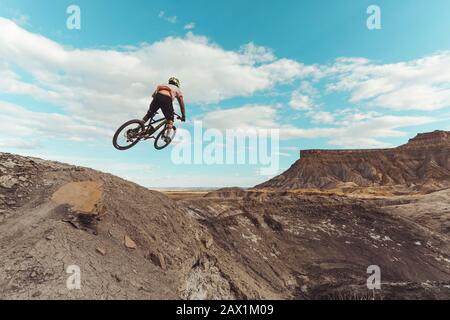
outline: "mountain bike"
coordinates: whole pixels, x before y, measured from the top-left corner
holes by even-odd
[[[116,149],[123,151],[131,148],[141,141],[145,141],[151,139],[155,139],[154,146],[156,150],[161,150],[167,147],[173,140],[176,134],[176,127],[173,125],[170,135],[167,135],[167,120],[163,118],[155,120],[153,118],[146,124],[141,120],[131,120],[123,124],[115,133],[113,139],[113,144]],[[179,115],[175,113],[178,119],[182,119]],[[155,115],[160,114],[157,111]],[[159,131],[162,127],[163,129]]]

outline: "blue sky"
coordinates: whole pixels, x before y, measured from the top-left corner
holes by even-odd
[[[0,119],[3,124],[0,130],[0,150],[88,166],[116,174],[149,187],[174,187],[251,186],[269,178],[258,174],[259,167],[254,165],[173,165],[170,149],[158,152],[145,143],[127,152],[118,152],[111,147],[110,132],[127,119],[141,117],[146,111],[154,86],[173,75],[180,76],[187,104],[188,122],[180,127],[192,132],[193,120],[202,120],[208,127],[222,130],[243,128],[280,129],[280,171],[284,170],[297,160],[299,149],[318,148],[370,148],[395,146],[404,143],[418,132],[450,128],[450,19],[450,3],[446,0],[363,1],[359,0],[323,1],[258,1],[109,1],[3,0],[0,5]],[[81,30],[68,30],[66,8],[72,3],[81,7]],[[381,8],[381,30],[368,30],[366,8],[373,3]]]

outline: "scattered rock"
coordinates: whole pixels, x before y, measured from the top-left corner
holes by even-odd
[[[55,239],[55,236],[53,235],[47,235],[46,238],[47,240],[51,241]]]
[[[213,239],[211,238],[207,238],[209,239],[204,239],[203,242],[206,248],[206,249],[210,249],[211,248],[213,244]]]
[[[97,252],[104,256],[106,255],[106,249],[99,247],[97,247],[96,250]]]
[[[2,165],[2,166],[6,168],[11,169],[15,167],[16,165],[16,163],[11,160],[13,159],[8,159],[0,164]]]
[[[121,277],[116,274],[112,275],[112,276],[117,282],[121,282],[122,281]]]
[[[0,177],[0,186],[5,188],[9,189],[15,186],[18,182],[18,180],[12,176],[10,175],[5,175]]]
[[[33,293],[32,296],[34,298],[36,298],[40,296],[41,294],[41,292],[39,291],[37,291]]]
[[[130,249],[136,249],[137,247],[136,243],[128,236],[127,235],[124,237],[124,241],[125,247],[126,247]]]
[[[149,252],[148,257],[153,263],[159,267],[164,270],[168,269],[167,268],[164,256],[160,253]]]
[[[73,227],[77,229],[81,229],[81,227],[74,217],[69,217],[71,218],[66,218],[62,219],[62,221],[68,223]]]

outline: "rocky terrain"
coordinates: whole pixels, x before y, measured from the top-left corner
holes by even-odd
[[[183,288],[182,281],[187,281],[182,275],[187,276],[201,254],[201,230],[193,219],[186,216],[165,196],[115,177],[88,169],[35,159],[0,154],[0,298],[83,298],[87,299],[122,298],[178,298]],[[72,265],[81,267],[82,290],[69,291],[66,286],[67,268]]]
[[[406,144],[399,147],[390,149],[360,150],[309,150],[301,151],[300,159],[292,167],[282,174],[256,187],[259,188],[282,188],[286,189],[311,188],[323,188],[327,189],[341,187],[399,186],[402,190],[407,187],[411,190],[433,191],[450,186],[450,131],[436,131],[417,135]]]
[[[223,249],[222,261],[230,260],[222,268],[240,268],[262,287],[258,291],[267,293],[261,297],[304,299],[360,299],[373,298],[373,293],[378,298],[450,298],[450,276],[449,243],[447,235],[419,225],[420,221],[391,214],[392,208],[410,205],[414,200],[407,197],[390,198],[380,197],[369,199],[358,199],[351,197],[310,192],[304,193],[281,191],[268,192],[255,190],[234,198],[222,197],[222,193],[214,192],[205,198],[182,202],[184,210],[201,221],[208,229],[219,252]],[[379,265],[383,273],[383,290],[379,292],[368,292],[365,283],[367,277],[366,270],[369,265]],[[446,197],[450,200],[450,190],[446,190]],[[227,252],[232,254],[228,259]]]
[[[341,192],[312,190],[247,190],[232,188],[215,191],[203,196],[174,200],[161,193],[152,191],[111,175],[84,168],[32,158],[0,153],[0,299],[375,299],[448,299],[450,295],[449,188],[425,195],[417,194],[412,195],[346,194]],[[378,264],[382,273],[382,290],[367,290],[367,267]],[[80,290],[66,287],[72,266],[78,266],[81,273]]]

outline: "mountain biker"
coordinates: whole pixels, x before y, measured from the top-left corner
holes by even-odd
[[[171,77],[168,82],[168,84],[162,84],[157,86],[152,96],[153,100],[150,105],[149,109],[147,113],[143,119],[144,123],[153,118],[157,111],[161,109],[167,121],[167,128],[165,136],[170,138],[171,131],[173,127],[174,119],[174,112],[173,101],[176,97],[179,103],[182,115],[183,117],[179,118],[182,122],[186,122],[185,111],[185,107],[183,95],[180,89],[180,80],[174,77]]]

